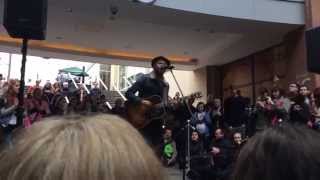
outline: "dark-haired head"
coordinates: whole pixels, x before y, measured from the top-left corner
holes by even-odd
[[[171,64],[169,60],[166,58],[162,56],[158,56],[158,57],[153,58],[151,64],[154,71],[156,75],[156,76],[160,77],[164,75],[163,74],[167,71]]]
[[[199,102],[196,107],[198,112],[203,112],[205,110],[205,106],[204,102]]]
[[[284,91],[281,89],[277,87],[273,87],[271,90],[271,95],[273,99],[276,99],[282,97],[280,96],[284,96]]]
[[[242,150],[239,156],[232,179],[237,180],[314,180],[319,179],[320,175],[320,158],[319,154],[320,150],[320,134],[305,127],[286,125],[282,125],[284,126],[271,128],[264,131],[249,140]]]
[[[290,83],[289,86],[289,93],[297,93],[299,91],[300,87],[301,86],[297,83]]]
[[[307,96],[311,93],[310,92],[307,86],[305,85],[301,85],[299,90],[299,94],[304,95],[302,96]]]
[[[191,132],[191,140],[194,142],[196,142],[200,141],[200,135],[198,131],[195,130]]]
[[[152,68],[157,62],[162,60],[162,61],[166,62],[167,66],[170,66],[171,65],[171,61],[170,63],[169,59],[165,58],[167,57],[162,56],[158,56],[154,58],[153,58],[151,62]]]

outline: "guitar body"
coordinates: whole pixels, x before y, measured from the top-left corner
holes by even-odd
[[[128,101],[126,102],[127,116],[128,121],[135,127],[138,129],[141,129],[147,126],[151,121],[156,120],[163,120],[167,121],[169,118],[167,112],[168,108],[169,108],[171,112],[173,108],[174,109],[172,105],[165,107],[162,102],[162,98],[158,95],[154,95],[143,99],[150,101],[152,105],[148,106],[140,103],[133,103]],[[202,97],[200,92],[197,92],[185,97],[186,98],[191,98],[195,99],[200,98]],[[180,103],[178,103],[178,106],[180,106]]]
[[[140,129],[144,128],[146,126],[152,121],[156,119],[161,119],[165,114],[165,110],[163,106],[161,104],[162,100],[160,96],[154,95],[156,96],[151,96],[147,98],[144,98],[144,100],[148,100],[153,104],[149,106],[141,103],[138,103],[126,102],[127,114],[127,118],[128,120],[135,128]]]

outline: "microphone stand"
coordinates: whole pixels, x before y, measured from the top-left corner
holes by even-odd
[[[191,121],[189,118],[187,121],[187,126],[186,124],[187,130],[187,153],[186,162],[184,162],[182,178],[184,180],[186,179],[186,168],[188,172],[190,169],[190,138],[191,134],[190,130],[191,126]],[[179,84],[177,80],[175,74],[174,76],[173,69],[174,67],[172,66],[169,70],[175,82],[182,97],[184,103],[187,108],[189,113],[190,113],[191,117],[192,117],[193,114],[188,102],[187,102],[180,85]]]

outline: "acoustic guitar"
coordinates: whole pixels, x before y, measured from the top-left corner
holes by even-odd
[[[138,129],[141,129],[148,125],[150,122],[156,119],[163,119],[166,114],[166,110],[161,97],[157,95],[156,95],[145,98],[142,100],[147,100],[151,102],[151,105],[147,105],[140,103],[133,103],[128,101],[126,104],[128,120],[132,125]]]
[[[143,100],[147,100],[151,102],[151,105],[147,105],[140,103],[133,103],[128,101],[126,102],[127,116],[128,121],[137,129],[141,129],[145,127],[151,122],[154,120],[161,120],[166,118],[168,114],[168,111],[173,111],[174,107],[170,103],[167,105],[164,104],[161,97],[157,95],[155,95],[148,97],[143,99]],[[185,97],[186,98],[201,98],[202,96],[200,92],[197,92]]]

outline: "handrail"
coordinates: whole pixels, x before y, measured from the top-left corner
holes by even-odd
[[[121,97],[125,102],[127,99],[117,87],[113,84],[112,87],[113,85],[113,87],[116,91]]]
[[[107,92],[109,90],[107,86],[105,84],[100,78],[99,76],[98,79],[98,80],[102,85],[105,89]]]
[[[72,81],[76,88],[76,89],[80,88],[78,86],[72,77],[69,71],[68,75],[69,79],[70,77]]]
[[[86,90],[89,95],[90,93],[90,92],[86,86],[85,84],[81,84],[85,90]]]

